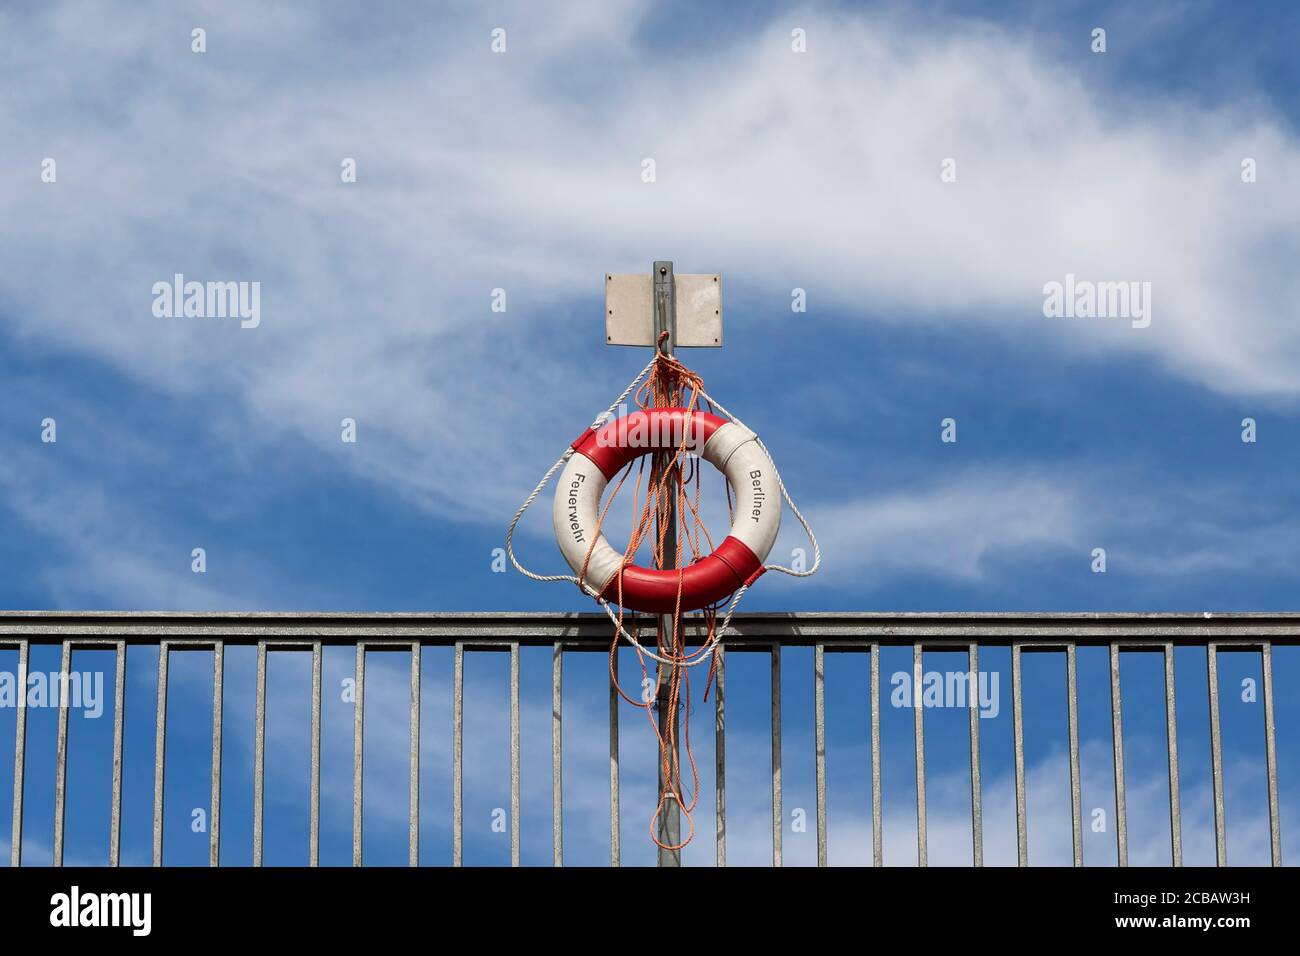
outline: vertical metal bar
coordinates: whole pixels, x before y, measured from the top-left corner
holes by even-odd
[[[923,649],[919,641],[913,644],[913,701],[914,723],[915,763],[917,798],[917,840],[918,866],[923,867],[927,866],[927,820],[925,794],[924,717],[922,692],[923,678]]]
[[[674,354],[676,341],[675,279],[672,261],[654,261],[652,269],[652,282],[654,297],[655,338],[656,346],[662,354],[669,356]],[[661,343],[659,339],[664,331],[669,333],[667,340]]]
[[[1118,865],[1124,868],[1128,863],[1125,774],[1124,763],[1122,719],[1122,705],[1120,683],[1120,649],[1117,643],[1111,642],[1110,647],[1110,666],[1115,789],[1116,799],[1116,826]]]
[[[979,669],[978,644],[973,642],[968,645],[969,695],[969,739],[970,747],[973,866],[983,867],[981,763],[980,758],[980,732]]]
[[[609,703],[610,794],[611,867],[621,867],[621,827],[619,761],[619,735],[617,678],[619,663],[618,649],[616,648],[610,660]]]
[[[27,685],[29,654],[29,642],[23,641],[19,643],[18,694],[16,717],[14,775],[14,786],[12,804],[11,837],[10,851],[11,867],[18,868],[21,864],[21,852],[22,846],[25,749],[27,705]]]
[[[511,772],[511,865],[517,868],[520,864],[520,767],[521,755],[520,732],[520,655],[519,644],[515,641],[510,648],[510,696]]]
[[[163,861],[163,812],[165,761],[165,742],[167,699],[167,680],[169,657],[169,643],[160,640],[157,679],[155,742],[154,800],[153,829],[153,866],[160,867]]]
[[[213,645],[214,662],[213,667],[213,699],[212,754],[209,831],[209,866],[214,867],[219,866],[220,852],[222,749],[224,669],[224,641],[218,640]]]
[[[419,640],[411,642],[410,683],[410,741],[409,764],[409,867],[419,867],[420,807],[420,726],[421,666],[421,646]]]
[[[815,645],[814,660],[815,735],[815,762],[817,833],[817,861],[820,868],[828,865],[826,790],[826,760],[824,666],[824,645],[820,642]]]
[[[54,798],[54,825],[52,863],[56,868],[63,865],[63,852],[66,794],[66,779],[70,681],[71,669],[71,642],[65,639],[62,643],[58,687],[55,693],[58,701],[59,711],[57,739]]]
[[[556,641],[553,646],[552,744],[553,865],[557,867],[563,866],[562,756],[562,644]]]
[[[1223,786],[1222,747],[1220,731],[1219,688],[1216,645],[1210,642],[1206,644],[1212,767],[1212,780],[1216,849],[1216,866],[1227,866],[1227,853]]]
[[[1171,641],[1164,644],[1164,675],[1167,733],[1172,866],[1182,867],[1181,811],[1175,699],[1174,647]]]
[[[253,867],[262,867],[263,855],[264,791],[266,691],[267,643],[259,640],[257,648],[255,715],[255,756],[254,779],[253,834]]]
[[[362,866],[363,850],[363,782],[364,756],[364,701],[365,679],[365,643],[358,640],[356,647],[354,669],[354,752],[352,850],[352,866],[358,867]]]
[[[658,836],[657,865],[661,867],[681,867],[681,850],[680,805],[677,798],[680,794],[680,743],[681,727],[680,716],[684,709],[682,700],[674,702],[671,689],[679,678],[677,664],[657,666],[656,677],[659,681],[656,699],[658,736],[663,748],[657,755],[659,794],[666,795],[658,815]],[[671,615],[660,619],[666,622],[667,634],[672,635],[673,619]],[[674,638],[670,636],[669,640],[684,640],[684,636]]]
[[[658,736],[670,750],[667,754],[657,754],[658,768],[660,794],[672,793],[680,797],[680,789],[673,778],[680,772],[680,723],[677,719],[681,705],[672,701],[672,689],[681,678],[677,664],[656,667],[656,700],[658,711]],[[672,261],[654,261],[652,268],[653,305],[656,349],[663,355],[672,356],[675,348],[676,331],[675,280]],[[662,570],[676,568],[678,533],[677,510],[677,483],[669,474],[664,482],[665,507],[656,510],[656,532],[665,543],[658,566]],[[659,823],[657,865],[672,867],[681,865],[681,849],[664,849],[681,844],[679,800],[675,798],[664,800],[658,819]],[[659,617],[660,629],[673,654],[680,653],[676,641],[685,641],[684,628],[680,615],[666,614]],[[670,452],[655,453],[651,480],[657,484],[660,476],[668,467],[672,456]],[[660,338],[666,331],[667,337],[661,343]]]
[[[772,786],[773,866],[778,867],[782,866],[783,807],[782,776],[781,699],[781,645],[777,643],[772,645],[771,654],[771,678]]]
[[[120,848],[123,758],[126,645],[123,640],[116,643],[116,653],[114,701],[114,730],[109,865],[114,868],[120,865]]]
[[[323,649],[321,641],[315,641],[312,646],[311,758],[310,776],[309,866],[319,867],[320,827],[320,782],[321,748],[322,672]]]
[[[873,825],[873,866],[883,866],[882,800],[881,773],[880,698],[880,643],[874,643],[870,646],[871,664],[870,692],[871,738],[872,813]]]
[[[1269,808],[1271,862],[1274,867],[1282,865],[1276,750],[1271,642],[1264,642],[1261,646],[1262,668],[1265,717],[1266,766]]]
[[[726,867],[726,786],[725,763],[725,726],[726,720],[724,682],[725,668],[725,654],[723,645],[720,640],[714,651],[716,657],[715,688],[715,788],[716,792],[715,819],[716,865],[720,867]]]
[[[1021,644],[1015,641],[1012,646],[1012,664],[1014,747],[1017,840],[1017,854],[1018,866],[1028,866],[1027,821],[1025,787],[1025,771],[1023,719],[1021,659]]]
[[[459,641],[455,643],[453,676],[453,759],[452,763],[453,791],[453,867],[463,865],[463,731],[464,691],[464,643]]]
[[[1077,670],[1077,646],[1071,642],[1066,649],[1067,675],[1067,695],[1072,823],[1073,864],[1077,867],[1083,866],[1083,844],[1080,757],[1078,717]]]

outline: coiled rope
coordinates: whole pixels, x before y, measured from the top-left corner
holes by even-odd
[[[707,701],[716,671],[714,650],[750,585],[742,585],[731,597],[720,628],[715,625],[720,603],[700,610],[706,638],[695,652],[687,652],[681,610],[682,570],[704,556],[700,536],[711,553],[714,544],[699,514],[701,459],[686,456],[690,430],[684,430],[681,444],[675,449],[655,452],[643,506],[638,506],[646,459],[640,457],[632,504],[634,524],[617,577],[617,591],[612,602],[583,582],[605,517],[636,461],[626,467],[601,511],[580,575],[539,575],[522,566],[513,552],[513,537],[520,519],[574,452],[570,446],[548,470],[512,518],[506,536],[506,550],[512,564],[522,575],[540,582],[561,581],[573,583],[601,605],[616,628],[610,649],[610,673],[614,688],[625,701],[644,710],[658,741],[663,783],[650,826],[651,839],[664,850],[679,850],[690,842],[695,831],[691,814],[697,801],[699,780],[689,736],[689,707],[685,708],[682,731],[693,782],[690,802],[683,797],[676,716],[683,692],[689,702],[689,669],[709,660],[710,669],[703,699]],[[622,600],[622,569],[634,563],[636,552],[649,535],[652,519],[658,531],[650,540],[655,567],[665,567],[667,525],[675,502],[677,515],[690,515],[690,525],[679,522],[673,565],[679,571],[677,605],[672,616],[671,634],[665,633],[666,615],[657,617],[655,652],[648,649],[625,627]],[[692,413],[701,403],[743,428],[745,423],[707,394],[700,376],[658,348],[654,357],[590,427],[595,430],[605,425],[632,394],[639,409],[681,407]],[[783,499],[802,527],[813,549],[813,565],[804,571],[775,564],[765,564],[763,568],[798,577],[810,577],[820,566],[821,552],[812,529],[791,498],[765,444],[755,439],[769,460]],[[615,660],[620,636],[636,650],[646,690],[639,699],[631,698],[617,681]],[[669,800],[676,802],[689,827],[685,837],[679,844],[664,844],[656,835],[657,822]],[[655,719],[647,659],[657,663],[655,688],[663,685],[664,667],[668,668],[667,711],[663,733]],[[731,489],[727,484],[728,511],[732,512]],[[686,492],[694,484],[693,500]],[[683,560],[688,549],[690,561]]]

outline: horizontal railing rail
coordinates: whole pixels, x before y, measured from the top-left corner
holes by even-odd
[[[365,664],[368,651],[410,654],[409,863],[419,863],[421,647],[440,646],[454,649],[452,719],[452,863],[463,864],[464,654],[503,651],[510,658],[510,854],[512,865],[520,863],[520,647],[552,647],[552,783],[553,863],[563,865],[562,766],[563,665],[566,652],[608,651],[611,625],[604,614],[516,613],[157,613],[0,611],[0,649],[17,649],[19,673],[26,674],[32,646],[60,646],[62,673],[70,673],[73,650],[106,648],[116,653],[109,865],[120,865],[126,652],[129,645],[158,646],[153,805],[152,863],[162,865],[169,651],[199,649],[213,651],[212,752],[209,863],[220,864],[224,647],[253,645],[257,648],[253,794],[253,865],[263,863],[267,655],[277,651],[304,651],[312,654],[309,862],[320,864],[321,673],[324,646],[355,645],[352,864],[362,865]],[[981,647],[1011,647],[1017,863],[1029,865],[1021,655],[1050,650],[1066,654],[1073,863],[1083,865],[1083,843],[1076,651],[1080,647],[1108,647],[1118,863],[1128,865],[1128,845],[1120,667],[1121,652],[1152,652],[1163,656],[1171,848],[1173,865],[1183,864],[1173,648],[1188,645],[1206,648],[1216,863],[1227,865],[1218,651],[1256,651],[1261,661],[1270,856],[1274,866],[1281,863],[1272,647],[1300,643],[1300,614],[820,613],[740,613],[717,654],[715,709],[716,862],[726,865],[725,658],[736,652],[768,653],[771,672],[771,730],[772,864],[782,865],[782,785],[781,648],[813,647],[817,863],[827,865],[825,654],[858,652],[870,654],[872,859],[883,863],[880,716],[880,648],[912,647],[913,680],[920,686],[924,651],[964,651],[970,674],[978,674]],[[62,866],[65,848],[69,711],[60,707],[55,764],[53,864]],[[27,708],[17,707],[10,864],[22,863]],[[980,721],[973,699],[969,708],[972,861],[983,865]],[[618,695],[609,681],[611,864],[620,864]],[[914,708],[918,864],[928,863],[924,707]],[[653,643],[655,622],[644,617],[638,633]]]

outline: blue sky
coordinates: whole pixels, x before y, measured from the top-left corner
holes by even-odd
[[[643,354],[601,344],[601,275],[672,257],[679,271],[724,273],[727,348],[686,353],[714,394],[763,436],[824,545],[825,569],[809,582],[766,577],[746,598],[747,609],[976,610],[1293,610],[1300,555],[1294,474],[1300,465],[1296,254],[1300,249],[1300,132],[1295,47],[1300,15],[1292,4],[721,4],[450,4],[432,14],[397,4],[291,6],[64,3],[0,7],[0,489],[0,605],[10,608],[451,610],[588,608],[576,591],[491,571],[507,520],[540,473],[643,364]],[[870,850],[870,815],[862,810],[861,657],[830,671],[832,832]],[[734,755],[739,819],[731,853],[763,858],[766,687],[759,657],[736,664]],[[304,708],[272,713],[276,754],[268,862],[305,859]],[[1237,860],[1262,859],[1258,704],[1226,707]],[[153,316],[151,286],[179,272],[194,280],[261,282],[261,323]],[[1043,317],[1043,285],[1066,277],[1152,283],[1152,321]],[[154,661],[131,652],[129,715],[127,851],[146,852]],[[525,851],[548,860],[547,664],[526,655],[525,700],[539,716],[525,767]],[[602,746],[573,732],[566,771],[577,859],[601,860]],[[811,806],[810,662],[787,655],[787,807]],[[887,859],[907,863],[911,711],[886,708],[887,800]],[[953,772],[931,778],[932,828],[961,826],[964,714],[937,712],[927,741]],[[1129,747],[1159,755],[1164,737],[1155,659],[1125,657]],[[376,663],[373,729],[396,722],[372,789],[403,779],[402,673]],[[636,812],[649,801],[651,753],[626,715],[625,849],[648,856]],[[482,753],[501,753],[504,663],[474,659]],[[97,816],[106,720],[84,722],[84,843],[107,840]],[[232,768],[251,744],[251,672],[232,649],[227,697]],[[1085,692],[1099,716],[1085,728],[1102,806],[1110,763],[1104,662]],[[1044,821],[1059,820],[1061,750],[1049,736],[1029,743]],[[375,860],[403,860],[404,785],[400,807],[376,800],[366,850]],[[1300,826],[1293,746],[1300,713],[1280,695],[1278,719],[1285,811]],[[598,661],[573,662],[574,728],[604,716]],[[445,789],[444,715],[426,703],[428,820]],[[1185,811],[1204,823],[1204,760],[1193,702],[1187,722]],[[996,729],[986,734],[986,814],[1002,813],[1010,751]],[[177,667],[179,723],[205,728],[202,663]],[[519,541],[530,567],[561,570],[542,508]],[[179,807],[206,801],[206,768],[181,754],[170,763]],[[241,853],[240,774],[228,767],[227,847]],[[499,767],[484,762],[466,800],[499,807]],[[302,700],[307,665],[286,653],[272,676]],[[341,778],[349,781],[350,710],[332,709]],[[1159,861],[1158,799],[1134,841]],[[178,862],[206,852],[169,811]],[[447,661],[428,651],[426,690],[446,691]],[[326,845],[346,847],[349,817],[335,806]],[[29,811],[29,859],[38,860],[49,829]],[[1277,650],[1278,686],[1300,675],[1293,649]],[[490,834],[469,840],[471,860],[501,859]],[[787,858],[806,861],[812,836],[787,833]],[[1204,674],[1204,656],[1179,654],[1180,681]],[[1032,844],[1060,849],[1060,830],[1038,821]],[[1048,728],[1059,699],[1044,690],[1034,712]],[[1063,663],[1050,657],[1036,688],[1063,682]],[[38,805],[50,781],[32,771],[28,806]],[[803,544],[788,520],[775,557]],[[432,863],[445,835],[431,823],[425,842]],[[489,52],[492,28],[507,29],[507,52]],[[358,442],[340,442],[342,418],[356,419]],[[1090,51],[1092,28],[1106,28],[1107,52]],[[40,441],[44,418],[57,420],[58,443]],[[1107,573],[1091,572],[1093,548],[1106,548]],[[191,52],[193,28],[207,30],[207,53]],[[952,417],[958,441],[940,442],[940,420]],[[194,547],[206,549],[207,573],[191,573]],[[507,290],[507,311],[490,311],[492,289]],[[790,311],[792,289],[806,290],[807,312]],[[343,159],[356,159],[357,182],[340,181]],[[790,51],[794,28],[806,31],[807,53]],[[1256,419],[1258,441],[1241,442],[1245,417]],[[1256,160],[1257,182],[1241,182],[1245,157]],[[656,182],[641,181],[644,158],[656,159]]]

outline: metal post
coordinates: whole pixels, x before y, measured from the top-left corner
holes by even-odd
[[[652,272],[655,334],[656,347],[665,355],[673,355],[676,336],[676,315],[673,266],[672,261],[655,261]],[[658,567],[665,570],[675,568],[676,543],[677,539],[676,482],[670,477],[664,487],[668,497],[668,508],[658,512],[656,532],[665,542],[663,558]],[[657,668],[657,702],[659,735],[667,742],[671,686],[678,677],[676,665],[667,671],[662,665]],[[676,801],[667,801],[659,818],[659,842],[674,846],[680,842],[680,808]],[[658,866],[676,867],[681,865],[681,851],[659,848]],[[680,625],[680,619],[668,614],[660,616],[660,627],[669,642]],[[656,481],[670,465],[673,456],[671,451],[657,453],[653,476]],[[658,762],[661,793],[668,782],[662,760]],[[672,751],[668,756],[670,767],[675,764],[678,750],[675,730]],[[669,336],[661,344],[660,337],[665,330]]]

